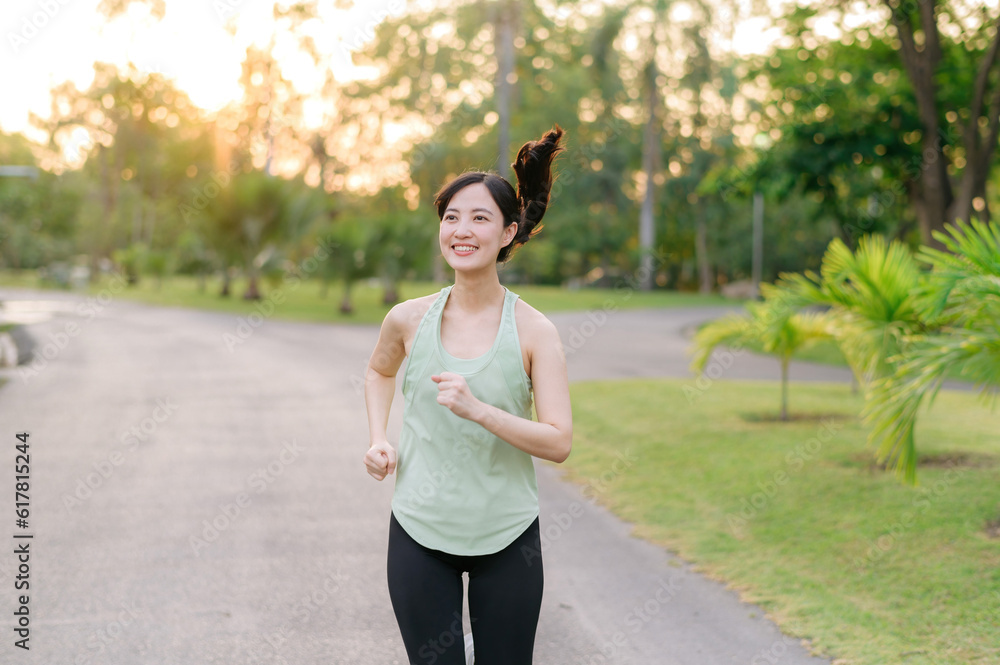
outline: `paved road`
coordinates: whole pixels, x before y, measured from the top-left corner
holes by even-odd
[[[244,329],[233,315],[116,302],[79,309],[81,300],[71,295],[0,290],[0,300],[44,299],[52,317],[30,325],[42,361],[28,372],[8,369],[0,395],[0,480],[11,483],[15,431],[31,431],[30,653],[13,648],[14,581],[12,491],[3,490],[11,524],[0,532],[0,662],[54,665],[224,664],[259,663],[382,665],[406,662],[385,585],[385,553],[391,484],[371,481],[360,464],[368,435],[360,380],[378,328],[267,321]],[[558,466],[538,462],[547,587],[537,639],[537,664],[802,665],[828,662],[807,656],[796,640],[782,635],[762,612],[661,549],[630,536],[630,528],[559,477]],[[659,312],[607,311],[553,316],[567,344],[572,379],[688,374],[682,330],[723,310],[705,308]],[[746,354],[725,371],[727,377],[777,375],[775,364]],[[847,380],[846,371],[795,366],[792,376]],[[390,430],[398,432],[401,402],[395,402]]]

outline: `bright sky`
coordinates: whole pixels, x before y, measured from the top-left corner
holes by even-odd
[[[93,81],[93,63],[99,60],[125,66],[130,59],[140,70],[159,72],[176,81],[202,109],[214,110],[239,97],[238,76],[247,46],[253,42],[263,46],[271,39],[274,0],[166,0],[166,15],[160,23],[143,8],[133,5],[128,14],[106,25],[104,17],[96,11],[100,0],[3,0],[0,17],[0,128],[7,132],[23,131],[29,134],[28,111],[49,116],[50,87],[69,79],[82,91]],[[329,32],[315,35],[318,47],[331,55],[330,64],[339,79],[357,76],[344,53],[361,45],[372,33],[370,29],[389,13],[399,14],[406,5],[402,0],[364,0],[349,11],[331,10],[322,27]],[[283,70],[297,88],[305,91],[319,84],[311,66],[298,66],[282,58],[280,39],[275,53],[283,65]],[[235,39],[226,32],[225,24],[231,19],[237,28]]]

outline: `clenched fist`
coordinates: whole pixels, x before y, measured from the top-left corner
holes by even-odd
[[[384,479],[386,475],[391,474],[395,471],[397,458],[395,449],[386,441],[379,441],[371,446],[364,457],[364,462],[367,472],[374,478],[380,481]]]
[[[452,372],[443,372],[439,375],[432,375],[431,379],[438,384],[439,392],[437,398],[438,403],[449,408],[455,415],[473,421],[483,405],[471,392],[464,377]]]

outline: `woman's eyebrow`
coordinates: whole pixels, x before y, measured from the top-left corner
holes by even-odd
[[[493,214],[489,209],[481,208],[474,208],[471,212],[483,212],[489,214]],[[445,212],[461,212],[456,208],[450,207],[445,210]]]

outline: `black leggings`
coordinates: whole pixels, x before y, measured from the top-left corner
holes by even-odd
[[[498,553],[475,556],[454,555],[424,547],[410,537],[392,515],[390,519],[387,565],[388,589],[410,665],[466,665],[462,622],[463,596],[462,572],[469,572],[469,607],[476,665],[530,665],[543,591],[543,576],[538,518],[512,543]]]

